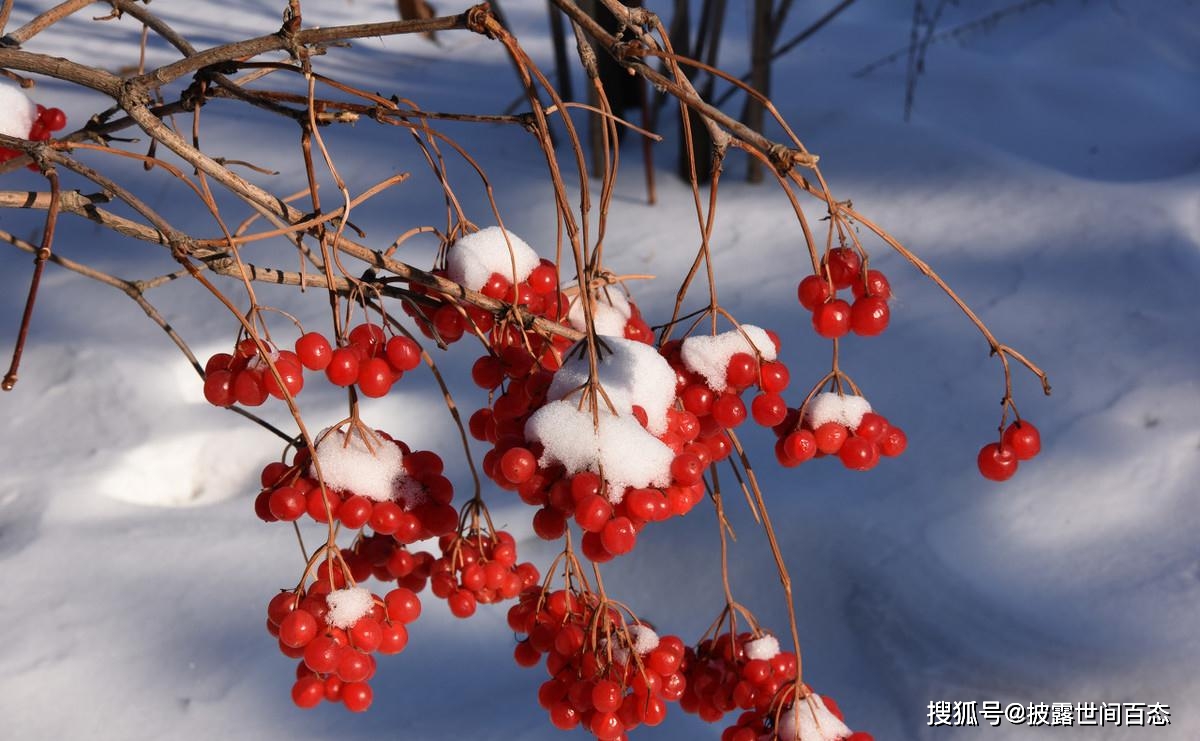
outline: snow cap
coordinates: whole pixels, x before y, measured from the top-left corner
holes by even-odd
[[[643,408],[647,416],[647,430],[653,435],[661,435],[668,429],[667,411],[675,399],[676,374],[667,361],[650,345],[622,338],[608,337],[603,342],[612,352],[603,352],[598,364],[599,382],[620,416],[631,415],[634,404]],[[556,373],[547,394],[548,401],[567,399],[578,400],[579,388],[587,381],[589,372],[586,353],[565,363]],[[608,413],[607,405],[601,397],[599,401],[602,412]]]
[[[754,356],[756,347],[763,361],[774,361],[777,356],[774,343],[763,329],[755,326],[742,324],[740,330],[736,329],[716,335],[695,335],[684,339],[681,349],[681,359],[688,370],[704,377],[709,387],[715,391],[723,391],[727,388],[726,373],[730,360],[736,353],[746,353]]]
[[[797,701],[783,711],[779,724],[778,733],[778,741],[842,741],[851,735],[852,731],[840,720],[828,710],[820,696],[814,693],[807,699]]]
[[[768,633],[759,638],[746,642],[744,648],[746,657],[751,660],[769,660],[780,654],[780,647],[777,639]]]
[[[28,138],[32,127],[37,118],[36,106],[19,87],[5,82],[0,82],[0,134],[21,138]]]
[[[590,409],[579,409],[576,400],[561,400],[548,403],[533,414],[525,424],[526,440],[542,443],[544,451],[538,465],[545,467],[561,463],[569,476],[584,470],[600,473],[603,469],[603,477],[608,486],[608,498],[615,503],[619,502],[628,487],[665,486],[670,483],[670,467],[675,455],[672,449],[645,430],[633,416],[614,416],[601,401],[597,434]]]
[[[539,256],[526,242],[511,232],[494,225],[462,237],[447,251],[447,268],[450,279],[472,290],[481,290],[492,274],[497,273],[505,277],[510,283],[514,282],[514,261],[516,283],[523,282],[539,264]]]
[[[813,430],[831,420],[852,430],[857,429],[864,415],[872,410],[870,403],[863,397],[848,394],[841,396],[833,392],[823,392],[813,397],[809,402],[805,412],[805,419]]]
[[[331,591],[325,598],[329,609],[325,617],[327,623],[332,627],[345,629],[350,627],[360,619],[371,611],[374,601],[372,594],[368,589],[360,587],[354,587]]]
[[[400,448],[390,441],[360,428],[348,435],[340,430],[327,430],[322,432],[317,443],[315,455],[327,486],[333,489],[352,492],[378,502],[390,500],[397,488],[403,486],[408,472],[404,469]],[[311,475],[316,478],[316,465],[311,468]]]
[[[632,315],[632,309],[623,291],[618,286],[610,286],[605,290],[597,291],[594,304],[593,319],[597,334],[623,338],[626,325]],[[573,297],[569,308],[568,319],[571,326],[581,332],[586,330],[583,302],[583,296],[580,292]]]

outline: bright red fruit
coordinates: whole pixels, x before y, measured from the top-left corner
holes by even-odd
[[[412,339],[402,336],[396,336],[387,341],[385,348],[386,357],[393,367],[403,372],[407,372],[416,368],[421,362],[421,353],[420,346]]]
[[[811,275],[803,279],[798,286],[798,296],[800,304],[805,308],[811,311],[831,298],[834,292],[823,276]]]
[[[890,318],[890,311],[886,299],[874,296],[866,296],[855,301],[851,308],[850,325],[852,331],[861,336],[876,336],[882,333],[888,325]]]
[[[344,347],[333,350],[330,362],[325,369],[326,378],[336,386],[344,387],[353,384],[357,379],[360,365],[359,356],[353,349]]]
[[[1002,446],[998,443],[989,443],[980,450],[977,461],[980,472],[985,478],[995,481],[1004,481],[1010,478],[1016,473],[1018,466],[1018,459],[1011,449]]]
[[[316,371],[323,371],[329,364],[333,350],[328,340],[318,332],[311,332],[299,337],[295,344],[295,351],[303,366],[309,370]]]
[[[827,263],[830,276],[836,289],[843,289],[849,287],[859,275],[862,265],[860,255],[850,247],[839,247],[830,251],[827,258]]]
[[[834,299],[817,307],[813,312],[812,321],[814,329],[819,336],[828,339],[834,339],[842,337],[849,333],[851,324],[851,307],[847,302],[841,299]]]
[[[1010,448],[1018,460],[1027,460],[1036,456],[1041,449],[1040,433],[1032,423],[1024,420],[1017,420],[1008,426],[1005,430],[1002,437],[1005,447]]]

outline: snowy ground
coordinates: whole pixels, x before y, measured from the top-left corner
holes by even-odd
[[[973,458],[996,424],[1001,372],[974,331],[933,286],[880,245],[873,246],[896,291],[892,328],[875,342],[849,342],[843,362],[880,410],[908,430],[910,451],[863,476],[818,463],[787,472],[772,463],[763,434],[760,472],[794,573],[807,681],[838,699],[852,724],[883,739],[1194,739],[1200,736],[1200,499],[1200,333],[1194,293],[1200,274],[1200,11],[1193,1],[1056,3],[958,44],[933,47],[911,124],[902,123],[903,65],[894,63],[858,80],[849,72],[905,43],[911,4],[867,0],[789,57],[777,73],[779,107],[821,163],[833,189],[931,262],[1003,339],[1044,365],[1055,394],[1043,400],[1033,378],[1019,375],[1017,402],[1042,429],[1045,452],[1004,486],[980,479]],[[557,737],[534,700],[541,673],[515,667],[502,608],[461,623],[431,598],[406,653],[381,663],[374,708],[360,717],[333,706],[301,713],[288,700],[293,671],[262,628],[265,601],[301,566],[289,528],[261,524],[250,512],[259,467],[279,451],[272,436],[204,402],[194,372],[132,302],[110,289],[51,268],[46,274],[18,389],[3,397],[4,431],[0,477],[0,619],[11,636],[0,654],[0,703],[6,738],[202,739],[285,738],[539,739]],[[825,371],[828,349],[812,337],[793,290],[806,265],[783,197],[728,179],[715,236],[722,303],[745,321],[779,330],[797,394]],[[362,42],[322,60],[328,74],[447,109],[494,112],[518,94],[498,47],[466,33],[443,36],[441,49],[419,39]],[[605,572],[609,588],[648,617],[686,637],[698,636],[719,609],[714,518],[701,512],[647,532],[636,552]],[[652,320],[670,308],[676,274],[691,257],[667,248],[694,233],[690,191],[663,172],[657,207],[643,206],[634,149],[629,146],[609,238],[612,268],[665,276],[636,293]],[[1169,729],[927,728],[930,700],[1165,703],[1173,710]],[[528,139],[515,130],[458,128],[495,180],[506,223],[533,244],[554,244],[549,194]],[[457,486],[470,480],[429,379],[414,373],[386,400],[366,407],[370,421],[419,446],[443,451]],[[203,113],[211,149],[282,171],[272,186],[289,193],[302,184],[291,132],[234,117],[216,102]],[[161,2],[152,7],[203,46],[276,29],[283,2]],[[130,22],[94,24],[97,9],[33,40],[31,51],[88,56],[114,69],[136,59],[137,28]],[[164,254],[67,220],[56,246],[62,253],[132,278],[172,269]],[[192,285],[173,285],[151,296],[203,357],[228,345],[235,326]],[[785,627],[782,599],[765,546],[745,536],[734,550],[734,589],[768,626]],[[436,216],[440,198],[426,182],[355,214],[375,245]],[[334,142],[339,165],[363,179],[422,166],[407,147],[397,163],[378,155],[396,134],[364,127]],[[27,283],[28,257],[1,250],[3,347],[11,347]],[[306,22],[324,25],[391,18],[392,2],[306,4]],[[504,2],[520,38],[540,60],[549,56],[540,1]],[[643,738],[716,738],[719,730],[676,712]],[[76,122],[101,106],[48,81],[39,88]],[[527,509],[498,493],[492,512],[521,537],[531,538]],[[338,394],[304,392],[304,413],[313,420],[340,419]],[[315,319],[325,302],[263,289],[264,299]],[[35,236],[38,220],[4,210],[0,228]],[[488,223],[480,188],[465,187],[468,213]],[[4,189],[41,187],[33,174],[11,173]],[[460,379],[472,355],[462,347],[445,362]],[[211,231],[200,214],[173,213],[181,227]],[[48,3],[17,4],[10,29]],[[531,540],[528,554],[544,564],[551,550]],[[738,533],[753,533],[748,513],[733,513]],[[152,206],[171,210],[169,197],[147,190]],[[428,263],[429,242],[407,257]],[[157,45],[151,64],[173,58]],[[668,168],[674,145],[658,156]]]

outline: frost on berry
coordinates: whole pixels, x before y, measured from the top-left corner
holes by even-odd
[[[337,628],[348,628],[370,612],[374,603],[372,593],[368,589],[360,587],[354,587],[343,589],[333,590],[325,597],[329,610],[325,617],[326,622],[331,626]]]
[[[753,356],[756,348],[764,361],[776,360],[776,348],[766,331],[758,327],[742,324],[740,330],[732,330],[713,336],[697,335],[686,338],[682,343],[681,358],[688,371],[701,375],[713,391],[723,391],[727,388],[726,372],[731,358],[738,353],[746,353]]]
[[[523,282],[539,264],[538,255],[526,242],[511,232],[494,225],[460,238],[447,252],[448,278],[475,291],[481,290],[493,274],[498,274],[511,283]],[[514,262],[516,271],[514,280]]]
[[[390,500],[407,475],[403,463],[401,450],[393,443],[359,426],[348,433],[340,430],[324,430],[316,447],[316,457],[326,485],[333,489],[353,492],[376,502]],[[316,476],[315,465],[311,475]]]

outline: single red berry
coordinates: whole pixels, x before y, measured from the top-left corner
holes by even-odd
[[[558,274],[554,263],[544,260],[530,273],[526,281],[535,294],[551,294],[556,291],[558,280]]]
[[[351,329],[348,335],[349,344],[360,347],[365,352],[367,357],[375,357],[382,348],[386,337],[382,327],[372,323],[362,323]]]
[[[900,455],[907,448],[907,437],[903,430],[890,424],[884,436],[876,443],[878,444],[882,455],[891,457]]]
[[[67,120],[63,111],[56,107],[52,107],[44,110],[41,114],[40,119],[46,128],[51,132],[60,130],[65,127]]]
[[[759,385],[764,392],[773,393],[780,393],[786,389],[790,380],[790,374],[786,366],[782,362],[772,361],[761,364]]]
[[[469,591],[461,589],[452,593],[447,599],[448,606],[452,614],[459,618],[467,618],[474,614],[476,610],[477,601],[475,595]]]
[[[1009,447],[1003,447],[998,443],[989,443],[980,450],[977,461],[980,472],[987,479],[999,482],[1011,478],[1016,472],[1018,468],[1018,458]]]
[[[285,521],[294,521],[300,518],[305,512],[307,508],[307,496],[290,486],[284,486],[276,489],[270,494],[269,507],[272,515],[279,520]]]
[[[787,404],[782,396],[776,393],[763,393],[754,398],[751,408],[752,416],[759,425],[766,427],[773,427],[785,420],[788,410]]]
[[[830,250],[827,257],[828,270],[835,287],[840,290],[849,287],[855,279],[859,276],[862,265],[860,255],[850,247],[840,247]]]
[[[373,694],[369,685],[364,682],[346,682],[342,687],[341,695],[342,701],[346,708],[353,712],[362,712],[368,709],[373,699]]]
[[[275,368],[282,382],[282,386],[268,367],[264,366],[262,370],[263,386],[268,394],[279,399],[285,398],[284,388],[293,398],[301,392],[304,384],[302,367],[294,360],[286,360],[281,357],[275,364]]]
[[[814,457],[817,451],[817,441],[812,431],[805,429],[800,429],[789,434],[784,440],[785,449],[789,457],[798,463],[804,462]]]
[[[515,484],[520,484],[529,480],[537,469],[537,460],[529,450],[521,447],[515,447],[505,452],[499,461],[499,469],[502,476],[509,482]]]
[[[204,368],[206,376],[211,373],[219,370],[224,371],[230,370],[233,362],[233,358],[230,354],[221,352],[213,355],[207,360]]]
[[[851,306],[843,299],[834,299],[817,307],[813,312],[812,319],[813,326],[818,335],[827,339],[834,339],[842,337],[849,333],[850,327]]]
[[[472,367],[471,373],[472,379],[476,385],[485,390],[492,390],[500,386],[504,379],[505,375],[503,366],[499,358],[491,355],[486,355],[477,359]]]
[[[492,273],[479,291],[489,297],[497,300],[501,300],[505,299],[509,292],[511,287],[510,281],[503,275],[499,273]]]
[[[279,638],[282,644],[294,648],[300,648],[305,646],[316,637],[318,628],[316,617],[304,610],[297,609],[287,614],[280,623],[280,631]]]
[[[631,551],[635,545],[637,535],[632,522],[626,517],[622,516],[614,518],[604,525],[601,535],[601,541],[606,551],[614,555],[620,555]]]
[[[1033,424],[1025,420],[1017,420],[1008,426],[1005,430],[1002,437],[1005,447],[1010,448],[1018,460],[1027,460],[1036,456],[1041,449],[1040,433]]]
[[[333,349],[330,362],[325,369],[326,378],[336,386],[345,387],[354,383],[357,379],[360,366],[359,356],[354,349],[347,347]]]
[[[322,334],[315,332],[310,332],[299,337],[295,344],[295,351],[303,366],[309,370],[316,371],[322,371],[329,365],[333,350],[328,340]]]
[[[813,431],[818,451],[830,455],[838,453],[848,436],[848,431],[844,425],[830,421],[819,426]]]
[[[853,332],[861,336],[876,336],[882,333],[889,323],[890,317],[890,311],[886,299],[875,296],[866,296],[855,300],[851,307],[850,326]]]
[[[688,486],[696,483],[701,480],[705,466],[699,457],[691,453],[682,452],[673,459],[670,468],[672,479],[680,485]]]
[[[268,395],[263,380],[263,375],[260,370],[248,368],[235,374],[233,378],[233,393],[238,403],[247,406],[258,406],[264,403]]]
[[[838,456],[845,467],[852,470],[864,471],[874,467],[878,463],[879,453],[872,441],[856,436],[851,436],[845,440],[838,452]]]
[[[876,413],[868,412],[862,416],[861,420],[857,428],[853,431],[856,436],[861,437],[873,442],[879,441],[889,428],[886,418]]]
[[[393,381],[392,369],[385,359],[378,357],[371,357],[360,364],[356,382],[361,393],[365,396],[372,398],[378,398],[386,395],[391,388]]]
[[[314,707],[319,704],[325,695],[324,681],[318,677],[310,675],[297,680],[293,686],[291,693],[294,704],[301,708],[307,709]]]
[[[713,402],[712,417],[720,426],[730,429],[740,425],[746,418],[746,408],[740,397],[731,393],[723,393]]]
[[[726,383],[730,386],[739,389],[747,387],[754,383],[757,379],[758,373],[758,364],[754,356],[748,353],[739,352],[732,355],[728,363],[726,371]]]
[[[421,352],[420,347],[414,340],[404,336],[396,336],[387,341],[385,348],[386,357],[393,367],[402,372],[407,372],[416,368],[421,362]]]
[[[204,396],[209,403],[215,406],[226,407],[230,406],[236,402],[233,386],[233,374],[224,370],[216,370],[206,373],[204,381]]]
[[[806,309],[813,311],[818,306],[828,301],[833,296],[834,292],[827,280],[823,276],[811,275],[804,278],[798,285],[798,296],[800,304]]]
[[[865,280],[856,279],[851,286],[854,298],[861,298],[865,296],[875,296],[886,300],[891,298],[891,291],[889,281],[881,271],[871,269],[866,272]]]

